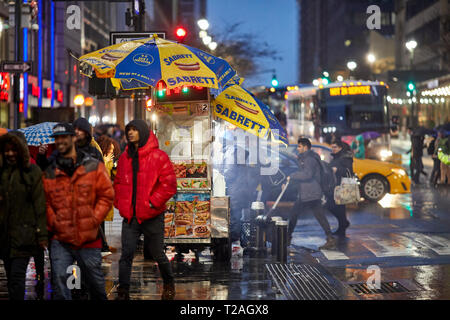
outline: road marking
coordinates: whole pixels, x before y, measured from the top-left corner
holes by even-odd
[[[392,240],[378,239],[368,236],[366,242],[365,240],[362,244],[377,257],[384,257],[407,256],[418,256],[418,253],[416,251],[418,248],[412,245],[412,243],[410,239],[404,237],[400,238],[399,236],[395,235],[390,235],[392,238]]]
[[[440,255],[450,255],[450,239],[447,239],[441,236],[431,235],[427,235],[419,233],[411,232],[407,232],[402,234],[406,235],[405,236],[410,238],[416,242],[430,249]]]
[[[320,250],[328,260],[347,260],[350,258],[344,254],[344,253],[340,251],[330,250]]]

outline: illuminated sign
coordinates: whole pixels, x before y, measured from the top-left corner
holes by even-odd
[[[193,101],[208,100],[208,89],[204,87],[196,86],[184,86],[176,87],[171,89],[167,87],[163,81],[159,81],[156,87],[156,102],[159,103],[165,102],[186,101]]]
[[[56,91],[57,97],[57,101],[61,103],[63,102],[63,92],[62,90],[58,90]]]
[[[342,87],[330,88],[329,90],[330,96],[335,96],[356,95],[370,95],[371,93],[371,86],[352,86],[348,87]]]
[[[1,72],[0,75],[0,101],[8,101],[9,97],[8,93],[10,86],[10,77],[8,73],[5,73]]]

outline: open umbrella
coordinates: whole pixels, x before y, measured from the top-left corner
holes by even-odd
[[[39,124],[28,127],[20,129],[18,130],[24,133],[26,139],[29,146],[38,146],[42,144],[50,144],[54,143],[54,138],[49,137],[52,135],[54,126],[58,123],[54,122],[44,122]]]
[[[187,85],[215,88],[221,87],[236,76],[236,71],[224,60],[198,49],[179,43],[159,38],[154,35],[149,38],[131,41],[113,45],[82,56],[79,60],[85,68],[86,64],[94,68],[97,78],[112,78],[113,85],[126,89],[144,88],[150,86],[155,87],[158,81],[162,80],[166,83],[168,88],[172,88]]]
[[[212,102],[214,110],[214,114],[218,117],[234,125],[259,137],[264,138],[270,137],[272,141],[288,144],[287,134],[269,108],[245,89],[238,85],[234,84],[225,88]]]
[[[363,136],[364,140],[368,140],[375,139],[381,136],[380,133],[373,131],[369,131],[367,132],[363,132],[361,135]]]

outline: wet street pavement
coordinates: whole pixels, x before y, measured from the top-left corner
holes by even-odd
[[[346,239],[340,239],[337,251],[317,250],[325,241],[324,234],[312,214],[306,213],[300,217],[295,231],[287,264],[277,264],[270,256],[256,258],[234,255],[229,263],[214,262],[208,249],[204,250],[196,261],[194,254],[185,255],[183,261],[172,261],[176,279],[177,300],[282,300],[335,299],[353,300],[364,299],[450,299],[450,209],[450,188],[444,187],[436,189],[425,184],[413,187],[413,193],[408,195],[387,195],[378,203],[363,202],[359,206],[348,209],[348,217],[351,223]],[[134,260],[130,297],[137,300],[157,300],[161,298],[162,282],[155,262],[144,260],[141,250]],[[103,268],[106,276],[106,288],[109,299],[115,299],[118,279],[118,261],[120,257],[120,242],[121,220],[116,211],[114,221],[106,224],[106,234],[111,245],[119,250],[104,260]],[[366,282],[379,267],[382,291],[374,291],[367,287]],[[27,278],[27,299],[34,299],[34,270],[31,262]],[[4,270],[0,267],[0,299],[6,299],[6,282]],[[332,230],[338,226],[335,218],[328,214]],[[48,273],[46,279],[46,297],[49,298]],[[169,259],[174,259],[174,253],[168,252]]]

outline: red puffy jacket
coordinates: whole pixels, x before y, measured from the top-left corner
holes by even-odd
[[[142,147],[138,149],[139,169],[137,176],[136,211],[136,217],[139,223],[157,216],[166,210],[166,202],[177,192],[176,177],[172,164],[167,154],[163,151],[159,149],[158,141],[155,135],[150,130],[150,135],[146,144]],[[132,201],[133,181],[132,158],[128,155],[128,145],[120,157],[114,182],[115,196],[114,205],[119,211],[121,216],[130,222],[133,215]],[[150,202],[153,207],[150,207]]]
[[[54,233],[54,239],[77,247],[81,247],[98,239],[99,227],[111,207],[114,197],[114,192],[111,181],[105,168],[104,164],[90,157],[84,157],[71,177],[55,165],[50,165],[44,173],[43,182],[47,200],[47,226],[48,230]]]

